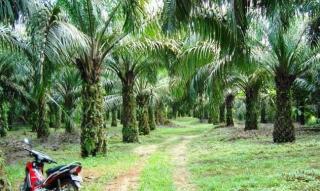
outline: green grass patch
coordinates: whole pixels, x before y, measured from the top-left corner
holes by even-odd
[[[175,190],[174,188],[172,176],[172,169],[173,167],[170,161],[170,159],[166,152],[157,152],[151,156],[147,162],[147,164],[144,169],[140,177],[140,185],[139,190],[142,191],[158,191],[162,190],[171,191]]]
[[[209,124],[199,124],[193,128],[185,128],[184,123],[197,123],[197,119],[187,118],[182,120],[179,119],[176,123],[182,126],[179,128],[158,128],[149,135],[145,136],[140,136],[140,143],[130,144],[121,143],[122,138],[121,131],[122,126],[118,124],[118,127],[108,127],[109,142],[108,147],[108,155],[91,158],[82,159],[80,156],[80,145],[75,143],[69,143],[67,142],[60,144],[58,149],[53,149],[49,143],[40,143],[36,138],[35,133],[31,132],[30,127],[16,128],[15,130],[8,133],[8,137],[0,140],[1,141],[16,141],[23,140],[23,138],[27,137],[32,139],[36,150],[42,151],[52,157],[60,164],[67,164],[76,161],[81,162],[84,170],[94,172],[100,177],[90,181],[83,182],[83,190],[88,190],[97,191],[106,186],[109,181],[133,167],[139,158],[136,153],[133,152],[134,148],[143,145],[156,144],[160,144],[169,139],[181,135],[190,135],[199,134],[213,127]],[[168,156],[161,156],[164,152],[165,148],[160,147],[161,152],[152,156],[147,166],[147,170],[143,172],[145,174],[152,169],[165,170],[159,174],[155,173],[149,178],[158,176],[159,180],[159,185],[173,185],[167,181],[169,180],[162,180],[164,176],[163,172],[169,172],[171,167],[170,165]],[[6,171],[8,174],[8,178],[16,191],[26,175],[24,170],[26,161],[32,160],[32,158],[23,157],[6,166]],[[50,129],[52,135],[48,138],[54,141],[56,138],[55,136],[60,135],[64,133],[63,129]],[[145,176],[143,183],[145,189],[151,188],[152,181],[147,180],[148,176]],[[47,169],[56,165],[46,165],[46,169]],[[161,169],[167,164],[167,169]],[[171,142],[167,144],[174,144]]]
[[[235,134],[243,133],[242,129],[219,128],[211,130],[199,138],[190,145],[189,160],[189,167],[193,175],[194,183],[197,184],[200,190],[216,190],[221,191],[236,190],[317,190],[320,186],[320,179],[308,177],[313,181],[305,181],[303,178],[289,179],[287,177],[300,172],[309,171],[314,171],[317,175],[320,171],[320,156],[318,152],[320,148],[320,134],[318,133],[303,135],[297,135],[297,140],[295,143],[283,144],[278,145],[271,142],[272,136],[259,135],[248,138],[240,138],[243,136],[235,136]]]

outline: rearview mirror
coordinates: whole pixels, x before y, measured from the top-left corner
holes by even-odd
[[[28,138],[24,138],[24,143],[31,147],[32,147],[32,143],[31,142]]]

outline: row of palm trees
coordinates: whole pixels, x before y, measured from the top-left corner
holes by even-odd
[[[77,105],[81,104],[81,153],[82,157],[93,156],[107,151],[106,111],[112,111],[113,125],[116,125],[117,110],[121,112],[123,142],[139,142],[139,135],[149,134],[155,127],[156,122],[163,122],[169,107],[172,107],[171,117],[176,117],[178,112],[187,115],[193,106],[196,116],[202,119],[207,118],[213,123],[224,122],[229,126],[234,124],[232,110],[237,91],[244,92],[246,108],[245,122],[245,130],[257,129],[259,104],[262,93],[274,88],[276,92],[276,111],[273,136],[274,142],[288,142],[296,140],[291,115],[291,90],[297,86],[306,89],[315,96],[319,92],[316,85],[318,54],[319,50],[315,36],[318,32],[306,33],[315,23],[317,4],[312,1],[192,1],[170,0],[164,1],[163,8],[159,7],[158,14],[147,14],[145,7],[148,1],[123,0],[125,1],[110,0],[98,4],[90,0],[59,0],[52,3],[37,1],[5,1],[10,9],[2,7],[0,35],[1,39],[1,55],[0,79],[3,95],[11,93],[15,96],[2,96],[1,105],[1,118],[6,119],[10,111],[8,104],[18,99],[25,108],[25,115],[40,139],[49,135],[49,121],[64,121],[67,133],[75,130]],[[2,119],[2,130],[7,128],[7,121]],[[17,25],[27,28],[18,33]],[[312,47],[308,35],[313,37]]]
[[[158,104],[157,95],[161,88],[153,88],[157,81],[158,72],[170,61],[177,51],[176,45],[173,40],[169,40],[161,34],[161,27],[155,20],[145,21],[140,20],[145,14],[142,1],[109,1],[102,5],[89,0],[84,1],[60,0],[52,4],[39,1],[31,2],[21,1],[31,9],[23,10],[16,10],[19,16],[27,19],[21,25],[27,29],[19,34],[15,34],[15,26],[8,22],[3,22],[3,51],[4,63],[10,63],[15,76],[22,79],[12,79],[15,89],[11,88],[12,92],[23,94],[21,98],[28,99],[27,110],[31,113],[28,117],[33,126],[33,130],[37,132],[38,138],[46,138],[49,133],[49,114],[51,121],[61,121],[62,115],[67,132],[72,132],[75,127],[74,117],[81,96],[82,111],[81,122],[81,155],[85,157],[106,152],[107,148],[106,110],[112,110],[115,117],[115,107],[122,103],[123,142],[139,142],[139,134],[149,134],[150,130],[155,129],[155,111],[154,107]],[[136,123],[136,102],[138,103],[139,119],[139,129]],[[4,78],[11,75],[4,67],[3,72]],[[16,6],[15,2],[8,1],[8,6]],[[17,56],[10,60],[12,53]],[[16,64],[21,64],[22,68],[18,68]],[[105,93],[109,94],[106,98]]]
[[[318,73],[317,64],[319,60],[319,48],[317,40],[318,15],[314,13],[319,9],[319,4],[313,1],[220,1],[220,7],[218,2],[212,2],[196,3],[192,1],[185,1],[183,8],[190,7],[192,11],[176,9],[177,16],[175,22],[179,21],[179,15],[184,14],[189,20],[191,31],[184,39],[185,43],[183,52],[177,64],[177,72],[186,87],[191,87],[184,93],[189,94],[195,91],[202,95],[204,91],[209,99],[208,103],[218,111],[220,106],[221,114],[221,121],[224,121],[224,107],[227,111],[226,118],[227,125],[233,125],[232,114],[232,107],[236,92],[242,91],[245,96],[246,113],[245,118],[245,130],[258,129],[258,100],[262,90],[275,88],[276,94],[275,102],[276,110],[274,123],[273,140],[278,143],[295,141],[295,133],[292,118],[291,92],[299,83],[307,86],[306,80],[301,80],[311,71]],[[168,1],[168,7],[172,3],[177,1]],[[310,43],[310,32],[313,39]],[[307,96],[306,97],[298,98],[304,100]]]

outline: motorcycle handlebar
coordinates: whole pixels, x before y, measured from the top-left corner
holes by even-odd
[[[45,162],[50,164],[53,163],[57,164],[57,162],[53,160],[49,157],[37,151],[36,151],[26,148],[23,149],[27,151],[31,154],[30,155],[36,158],[36,160],[41,160],[38,162]]]

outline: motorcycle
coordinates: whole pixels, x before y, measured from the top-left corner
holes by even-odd
[[[33,150],[30,142],[27,138],[23,141],[31,148],[24,147],[23,149],[29,152],[30,156],[34,157],[34,160],[26,163],[26,174],[23,185],[21,186],[20,191],[76,191],[80,190],[82,179],[79,175],[82,168],[81,164],[79,162],[75,162],[67,165],[63,165],[48,169],[46,172],[47,176],[46,179],[43,172],[44,170],[44,164],[46,163],[50,164],[53,163],[58,164],[54,160],[47,155],[38,151]]]

